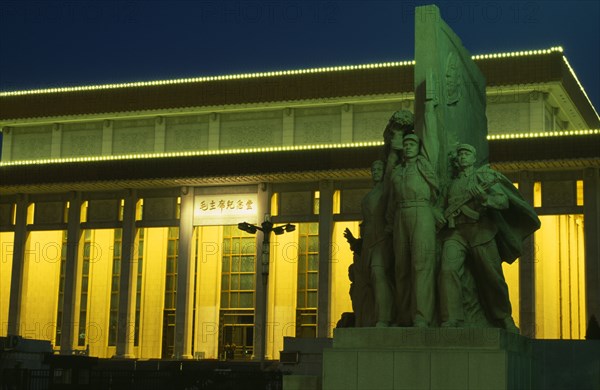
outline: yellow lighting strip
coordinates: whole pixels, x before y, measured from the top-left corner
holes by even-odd
[[[567,66],[578,85],[580,89],[586,98],[588,102],[594,111],[596,115],[596,116],[600,121],[600,117],[594,106],[588,96],[584,88],[577,77],[573,69],[567,59],[566,56],[563,56],[563,60]]]
[[[514,139],[546,138],[555,137],[575,136],[596,135],[600,134],[600,129],[590,129],[588,130],[580,130],[560,131],[529,133],[522,133],[502,134],[488,135],[487,139],[491,141],[495,140]]]
[[[411,66],[415,64],[415,60],[407,61],[378,63],[358,65],[314,68],[280,71],[214,76],[151,81],[114,84],[93,85],[72,87],[64,87],[18,91],[14,91],[0,92],[0,97],[40,94],[112,89],[138,87],[179,84],[186,83],[197,83],[215,81],[258,78],[329,72],[333,72],[353,70],[407,66]],[[528,56],[549,54],[555,52],[563,52],[562,47],[553,47],[549,49],[487,54],[477,55],[471,56],[474,60],[498,58]]]
[[[95,156],[85,157],[60,158],[37,160],[30,160],[10,161],[0,162],[0,167],[8,166],[25,165],[55,164],[60,163],[87,162],[109,161],[116,160],[141,159],[180,157],[205,156],[241,154],[261,153],[295,151],[332,149],[347,148],[358,148],[384,145],[383,141],[372,141],[368,142],[360,142],[331,144],[309,145],[282,146],[272,147],[246,148],[199,151],[172,152],[160,153],[149,153],[118,155]]]
[[[202,77],[167,80],[161,80],[142,82],[136,82],[117,84],[111,84],[55,88],[5,92],[0,92],[0,97],[50,93],[56,93],[111,89],[137,87],[141,87],[189,83],[199,83],[204,82],[255,78],[272,77],[315,73],[345,71],[352,70],[393,67],[414,65],[415,61],[403,61],[399,62],[392,62],[356,65],[303,69],[282,71],[264,72]]]
[[[549,54],[554,52],[558,52],[562,53],[564,49],[560,46],[552,47],[549,49],[536,50],[524,51],[512,52],[498,53],[477,55],[473,55],[472,58],[473,60],[488,59],[497,58],[518,57],[522,56],[543,55]]]
[[[360,142],[331,144],[286,146],[251,148],[226,149],[218,150],[177,152],[161,153],[149,153],[118,155],[97,156],[30,160],[8,161],[0,162],[0,167],[28,165],[56,164],[65,163],[110,161],[121,160],[163,158],[180,157],[205,156],[226,155],[260,153],[331,149],[371,147],[384,145],[383,141],[372,141],[368,142]],[[487,139],[491,141],[509,139],[523,139],[596,135],[600,134],[600,129],[589,129],[587,130],[576,130],[557,132],[547,132],[529,133],[488,135]]]

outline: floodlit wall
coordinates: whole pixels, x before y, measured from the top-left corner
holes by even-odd
[[[197,260],[196,307],[195,343],[193,349],[195,353],[203,353],[206,359],[218,359],[219,331],[219,315],[221,284],[221,268],[223,234],[221,226],[205,226],[194,229],[198,238],[197,253]]]
[[[583,221],[583,215],[552,215],[541,217],[542,227],[535,235],[535,266],[536,338],[580,339],[585,337],[586,319],[585,303]],[[28,234],[25,252],[25,282],[22,336],[55,342],[60,276],[60,265],[64,232],[58,231],[33,231]],[[197,263],[195,320],[193,350],[197,358],[218,359],[221,327],[219,323],[223,248],[223,226],[204,226],[194,229],[195,259]],[[76,340],[80,340],[81,330],[79,326],[80,314],[85,311],[85,344],[75,346],[80,349],[89,348],[90,356],[111,357],[115,354],[115,347],[108,344],[115,235],[115,229],[94,229],[89,236],[90,247],[87,292],[87,306],[81,307],[81,290],[75,299],[76,305],[75,322]],[[283,346],[283,337],[296,337],[297,318],[298,266],[299,231],[272,237],[268,298],[268,331],[266,353],[268,359],[278,359]],[[163,351],[163,328],[167,248],[169,227],[145,228],[141,287],[139,344],[134,349],[135,356],[142,359],[161,358]],[[359,236],[359,221],[334,222],[332,240],[331,287],[329,336],[343,312],[352,312],[349,290],[348,268],[352,261],[352,252],[343,235],[346,227]],[[0,261],[0,320],[2,324],[2,335],[6,334],[11,277],[13,232],[0,233],[1,256]],[[502,264],[508,285],[515,320],[519,325],[519,260],[512,265]],[[259,273],[261,268],[258,263],[255,268]]]
[[[585,294],[585,264],[583,231],[584,223],[582,215],[550,215],[540,217],[542,224],[541,229],[535,233],[535,289],[536,311],[536,338],[555,339],[585,339],[586,325]]]
[[[143,359],[160,358],[162,350],[162,336],[163,316],[165,293],[165,279],[167,248],[168,227],[160,227],[158,228],[146,228],[144,239],[144,244],[142,284],[140,322],[140,337],[138,351],[138,357]]]
[[[114,229],[99,229],[93,231],[92,235],[93,239],[90,249],[88,292],[88,299],[86,329],[86,345],[89,345],[89,352],[91,356],[106,357],[111,357],[107,352],[109,315],[111,287],[111,278],[113,258],[114,238]]]
[[[56,322],[61,255],[63,231],[34,231],[29,233],[25,249],[25,266],[24,287],[22,304],[23,316],[19,325],[21,335],[26,338],[46,340],[54,342],[56,330]]]
[[[0,232],[0,336],[6,336],[7,334],[10,293],[12,266],[13,253],[14,233],[10,232]]]
[[[578,210],[583,211],[583,180],[563,180],[533,180],[531,198],[539,214],[573,213],[541,216],[542,228],[534,235],[534,265],[526,249],[524,256],[528,264],[503,264],[516,324],[538,338],[581,339],[585,337],[587,319],[585,286],[584,221]],[[359,236],[359,221],[334,222],[331,240],[330,306],[317,308],[316,293],[316,277],[319,242],[317,217],[320,194],[307,190],[281,192],[281,202],[272,202],[272,211],[281,223],[294,220],[298,216],[309,216],[301,223],[295,223],[297,230],[280,236],[272,235],[268,297],[266,358],[278,360],[284,337],[314,337],[314,333],[303,331],[316,329],[316,316],[329,310],[328,336],[343,313],[352,311],[349,289],[348,268],[354,257],[343,234],[346,227]],[[219,343],[227,337],[223,326],[242,328],[247,340],[252,340],[252,318],[248,313],[256,304],[248,299],[245,305],[221,309],[221,300],[230,293],[250,294],[250,285],[222,293],[222,280],[232,280],[231,275],[223,275],[223,256],[228,254],[222,243],[235,232],[241,234],[240,242],[252,242],[250,250],[253,256],[255,236],[240,233],[234,225],[195,227],[192,243],[193,258],[196,263],[194,322],[192,349],[195,358],[219,359],[225,356]],[[120,229],[83,229],[79,261],[84,265],[76,277],[80,289],[74,298],[74,336],[77,350],[88,349],[91,356],[112,357],[116,352],[114,336],[115,312],[112,290],[119,278],[113,267],[121,256]],[[65,230],[41,231],[35,229],[51,227],[33,221],[30,211],[25,252],[23,307],[20,329],[23,336],[56,342],[61,259],[65,260]],[[143,253],[134,253],[134,259],[142,259],[141,277],[139,338],[132,352],[139,359],[154,359],[170,355],[174,338],[174,320],[165,326],[165,312],[174,319],[174,306],[165,310],[167,258],[173,259],[178,239],[171,227],[138,228],[138,246],[143,236]],[[0,236],[0,320],[2,335],[7,333],[14,233],[4,231]],[[358,183],[334,192],[333,219],[339,220],[356,215],[367,185]],[[524,296],[521,302],[519,267],[525,270],[523,275],[535,272],[535,307],[529,306],[527,293],[534,280],[524,280]],[[532,318],[535,311],[535,334],[528,327]],[[303,293],[308,300],[302,306],[298,302]],[[308,268],[298,259],[305,259],[313,268]],[[242,251],[234,256],[248,256],[249,252]],[[255,264],[253,270],[260,273],[261,265]],[[177,225],[174,217],[167,224]],[[249,358],[238,353],[235,358]],[[222,321],[221,316],[228,318],[230,322]],[[278,208],[286,212],[279,216]]]
[[[283,347],[283,337],[296,337],[297,280],[298,264],[298,231],[277,236],[273,235],[271,246],[271,254],[268,299],[268,332],[266,354],[269,359],[279,359],[279,354]]]
[[[512,308],[512,315],[515,322],[518,327],[520,322],[520,317],[519,312],[520,308],[519,267],[519,263],[520,259],[517,259],[513,264],[502,263],[502,267],[509,291],[509,296]]]
[[[329,329],[329,337],[333,337],[333,330],[337,322],[341,317],[342,313],[353,311],[349,293],[350,287],[350,281],[348,275],[348,269],[353,261],[353,254],[343,234],[346,228],[350,229],[355,237],[359,237],[359,222],[336,222],[334,225],[332,241],[331,293],[330,312],[331,323]]]

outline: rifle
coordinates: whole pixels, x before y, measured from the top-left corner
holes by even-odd
[[[448,221],[449,228],[454,228],[453,218],[459,215],[459,210],[470,201],[473,199],[473,196],[467,192],[459,200],[455,202],[446,209],[443,214],[444,218]],[[499,181],[499,176],[494,173],[494,178],[489,181],[485,181],[479,184],[484,192],[485,192],[495,184]],[[475,220],[479,215],[475,216]],[[440,230],[442,226],[441,225]]]

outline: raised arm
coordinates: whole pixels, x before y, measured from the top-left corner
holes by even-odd
[[[422,155],[429,160],[436,173],[438,169],[439,141],[437,119],[435,109],[439,102],[438,97],[437,85],[433,72],[429,69],[426,80],[426,86],[425,113],[424,117],[425,121],[422,133]]]

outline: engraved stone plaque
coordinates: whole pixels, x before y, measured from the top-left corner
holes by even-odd
[[[243,194],[238,194],[196,195],[194,199],[194,226],[219,225],[230,225],[239,223],[241,220],[252,224],[257,223],[258,211],[258,199],[256,193],[249,193]]]

